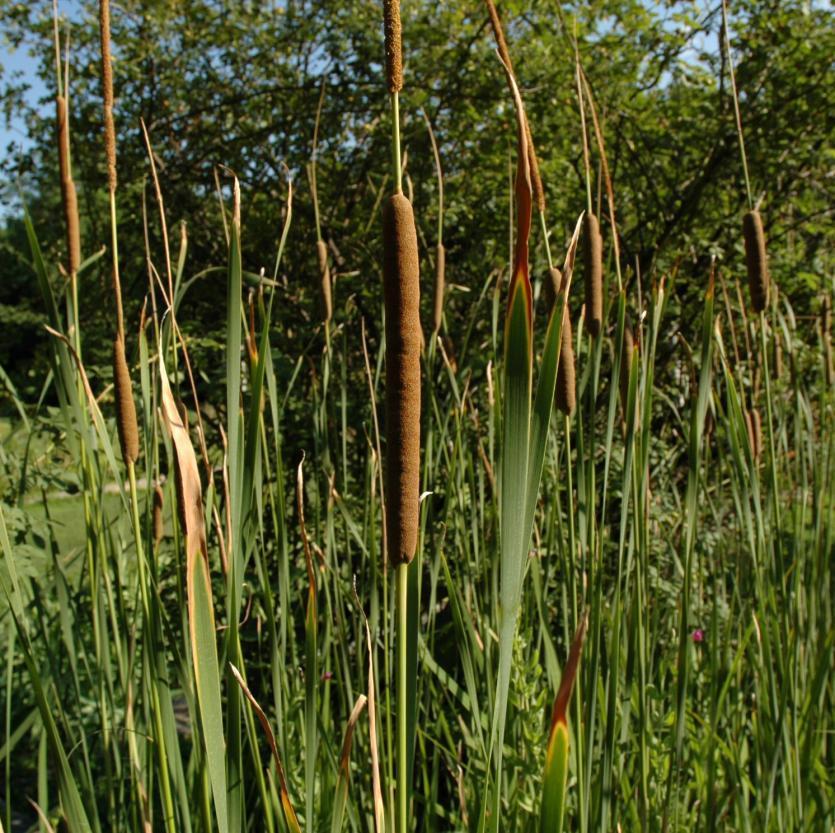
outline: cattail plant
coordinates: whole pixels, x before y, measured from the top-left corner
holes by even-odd
[[[419,269],[417,239],[412,205],[401,192],[390,197],[383,207],[384,283],[386,318],[386,423],[388,454],[386,473],[387,537],[389,554],[393,565],[408,564],[414,557],[417,543],[420,441],[420,355],[421,333],[419,319]]]
[[[118,433],[123,460],[126,466],[131,466],[137,461],[139,454],[139,435],[136,412],[130,375],[125,353],[125,348],[123,340],[117,337],[113,344],[113,377],[114,383]]]
[[[444,214],[444,189],[443,172],[438,145],[433,128],[428,116],[424,110],[423,115],[427,126],[433,151],[438,187],[438,234],[436,247],[435,278],[433,301],[433,333],[437,334],[442,327],[446,278],[446,252],[443,242]]]
[[[74,282],[80,265],[80,235],[77,193],[71,170],[70,153],[70,137],[68,103],[66,95],[57,95],[56,100],[56,111],[58,134],[59,168],[63,210],[66,230],[67,258],[67,272]]]
[[[445,283],[446,251],[442,242],[438,242],[436,249],[436,269],[433,302],[433,332],[438,333],[442,327],[443,318]]]
[[[320,292],[323,323],[328,324],[332,318],[332,289],[327,247],[324,241],[320,239],[317,242],[317,250],[320,285]]]
[[[559,307],[565,309],[580,226],[578,221],[566,256],[560,293],[549,317],[535,399],[533,395],[533,326],[532,293],[528,257],[532,210],[532,195],[528,156],[528,138],[524,108],[511,68],[504,64],[516,111],[517,121],[518,161],[515,188],[518,222],[504,333],[504,405],[502,447],[503,459],[500,486],[500,540],[501,544],[499,653],[489,758],[493,783],[492,791],[484,790],[479,828],[483,830],[489,811],[491,829],[497,832],[501,813],[503,747],[512,662],[513,642],[522,601],[522,588],[555,392],[561,342],[560,333],[563,315],[558,314]]]
[[[748,278],[752,307],[755,312],[760,313],[764,311],[768,305],[769,289],[769,276],[766,245],[762,220],[759,211],[753,210],[746,213],[743,218],[743,232]]]
[[[543,783],[543,796],[540,819],[540,833],[561,833],[564,819],[569,757],[568,709],[575,681],[578,671],[588,624],[588,612],[584,612],[571,645],[568,658],[563,670],[561,682],[552,709]]]
[[[752,457],[756,462],[760,459],[762,451],[762,423],[759,411],[754,407],[745,411],[745,417],[749,446]]]
[[[525,138],[527,146],[529,173],[533,199],[539,213],[544,214],[546,205],[545,196],[540,173],[539,164],[533,141],[529,123],[525,116]],[[504,65],[513,73],[513,65],[500,18],[493,0],[485,0],[499,55]]]
[[[561,331],[561,344],[555,398],[555,404],[563,413],[567,417],[571,416],[575,409],[576,403],[575,362],[571,322],[567,308],[564,312]]]
[[[584,266],[585,306],[585,317],[586,327],[592,336],[596,337],[600,331],[602,320],[602,237],[600,231],[598,217],[589,211],[584,218],[583,243]]]
[[[555,403],[558,409],[568,416],[573,414],[576,404],[575,363],[571,322],[567,307],[563,313],[561,336],[561,343],[555,393]],[[562,276],[560,270],[552,266],[548,271],[543,286],[549,314],[558,298],[562,282]]]
[[[412,206],[402,189],[402,175],[398,95],[403,86],[402,38],[399,0],[384,0],[385,57],[386,81],[391,100],[392,120],[392,163],[396,191],[383,205],[384,288],[386,323],[386,521],[388,554],[395,569],[397,592],[397,712],[398,730],[397,753],[397,816],[399,833],[407,833],[409,822],[411,753],[414,743],[414,729],[410,706],[415,696],[408,689],[409,670],[415,666],[416,655],[410,656],[408,641],[410,614],[415,618],[417,611],[409,611],[408,568],[416,553],[418,536],[420,455],[420,358],[422,335],[419,312],[419,265],[417,236]]]
[[[164,537],[164,493],[161,485],[157,484],[154,489],[153,502],[153,513],[152,517],[154,546],[158,549]]]

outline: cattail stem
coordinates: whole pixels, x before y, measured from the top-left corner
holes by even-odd
[[[384,279],[386,322],[386,515],[388,552],[396,567],[397,717],[397,833],[407,833],[409,822],[410,764],[409,748],[413,732],[409,719],[408,670],[417,658],[410,655],[407,637],[409,618],[408,569],[417,547],[419,511],[420,443],[420,353],[422,338],[419,305],[419,268],[417,238],[412,207],[402,191],[402,167],[400,141],[399,92],[403,87],[400,0],[384,0],[386,74],[392,113],[392,158],[395,193],[383,206]]]
[[[400,136],[399,97],[398,92],[392,92],[391,97],[392,125],[392,159],[396,193],[402,193],[402,166]]]
[[[742,164],[746,187],[746,191],[749,210],[753,210],[754,206],[746,156],[737,88],[736,83],[733,59],[731,49],[727,15],[727,7],[726,0],[722,0],[722,23],[725,37],[725,41],[732,92],[737,130]]]
[[[586,121],[584,99],[581,82],[579,52],[579,48],[576,40],[574,41],[575,51],[575,63],[576,67],[575,72],[580,113],[582,145],[583,149],[584,172],[587,204],[587,214],[593,213],[592,200],[591,180],[590,163],[590,151],[588,137],[588,133]]]
[[[398,770],[397,803],[398,833],[408,833],[408,806],[409,794],[407,774],[409,770],[408,755],[408,590],[408,564],[404,563],[398,565],[395,571],[397,599],[397,633],[396,637],[398,658],[397,703],[397,717],[398,733],[397,748]]]

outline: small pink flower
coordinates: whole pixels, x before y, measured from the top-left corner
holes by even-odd
[[[697,644],[699,644],[703,642],[705,638],[704,630],[697,628],[691,634],[692,641]]]
[[[333,679],[334,675],[332,671],[327,671],[322,674],[321,680],[322,678],[322,681],[327,681]]]

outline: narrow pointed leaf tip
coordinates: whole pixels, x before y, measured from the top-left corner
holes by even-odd
[[[515,244],[513,273],[509,289],[509,303],[512,304],[517,283],[521,281],[527,301],[527,316],[529,324],[532,320],[532,290],[529,273],[528,248],[532,217],[532,191],[530,173],[530,162],[528,152],[528,137],[524,107],[511,67],[499,55],[513,95],[517,122],[518,144],[518,160],[515,184],[515,195],[517,206],[517,234]]]
[[[571,646],[568,659],[564,669],[560,686],[554,704],[551,721],[551,728],[549,744],[553,741],[554,734],[557,726],[561,724],[567,727],[567,712],[573,687],[578,670],[588,623],[588,612],[586,612],[580,621]]]

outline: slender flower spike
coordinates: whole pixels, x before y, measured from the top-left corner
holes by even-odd
[[[553,706],[550,733],[546,756],[540,829],[541,833],[561,833],[564,817],[569,756],[568,707],[578,669],[588,622],[587,612],[580,621],[571,646],[568,659],[563,671],[562,680]]]

